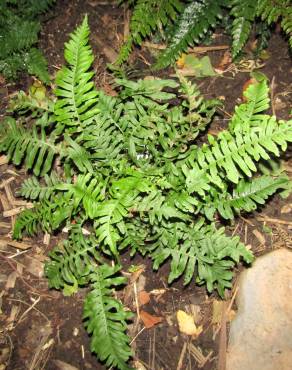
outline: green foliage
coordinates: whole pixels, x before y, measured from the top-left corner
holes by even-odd
[[[20,71],[24,71],[36,76],[45,83],[49,83],[49,76],[47,70],[47,64],[45,59],[40,51],[32,46],[37,45],[38,38],[38,34],[40,30],[40,22],[36,20],[38,15],[49,10],[48,9],[56,0],[23,0],[19,1],[9,0],[2,0],[0,3],[0,72],[9,79],[15,79]]]
[[[269,105],[267,80],[262,77],[245,92],[246,102],[237,107],[227,129],[215,137],[208,135],[208,141],[203,137],[219,104],[217,100],[204,100],[197,86],[178,74],[178,80],[149,79],[130,81],[122,78],[116,80],[118,95],[113,97],[95,89],[92,79],[91,67],[93,60],[92,52],[88,44],[89,29],[86,17],[64,48],[67,65],[62,68],[56,79],[55,97],[49,99],[42,85],[33,85],[28,94],[20,92],[12,102],[10,108],[15,118],[7,117],[1,125],[0,140],[0,151],[7,153],[10,160],[17,165],[23,165],[35,175],[24,182],[19,193],[34,202],[34,208],[23,211],[16,220],[13,237],[20,238],[25,234],[32,235],[42,231],[57,232],[66,227],[69,237],[54,248],[46,265],[46,273],[51,288],[61,289],[65,295],[74,294],[80,287],[90,287],[84,306],[84,322],[91,339],[91,348],[106,365],[126,369],[131,353],[125,325],[130,315],[114,297],[113,289],[126,282],[118,273],[121,268],[120,252],[126,249],[152,258],[154,270],[170,259],[169,283],[184,275],[184,283],[206,284],[209,292],[216,289],[223,298],[225,288],[230,288],[233,275],[232,269],[240,260],[249,263],[253,260],[252,253],[235,237],[226,236],[223,228],[215,226],[215,219],[232,219],[241,212],[249,212],[264,204],[268,197],[280,190],[286,193],[292,188],[286,177],[278,171],[265,171],[263,176],[257,174],[268,159],[278,157],[292,139],[292,121],[277,121],[276,117],[264,114]],[[111,259],[114,264],[110,266],[105,260]],[[199,145],[195,139],[205,142]]]
[[[217,24],[219,19],[222,18],[222,4],[225,1],[199,0],[194,0],[187,5],[178,19],[172,31],[172,34],[168,43],[167,49],[160,55],[156,64],[156,68],[163,68],[176,60],[182,52],[187,50],[188,46],[192,46],[194,43],[198,43],[209,29]]]
[[[121,49],[118,59],[116,63],[121,64],[127,60],[131,52],[133,43],[137,45],[141,45],[144,38],[150,35],[160,27],[166,26],[169,21],[173,21],[176,19],[177,13],[181,11],[182,7],[182,2],[179,0],[137,0],[135,3],[135,7],[131,18],[130,27],[131,34],[125,42]]]
[[[232,55],[234,59],[240,54],[250,35],[253,25],[258,23],[261,19],[263,26],[257,29],[257,35],[260,40],[258,44],[259,49],[263,47],[266,43],[268,34],[266,25],[280,21],[282,29],[287,36],[289,40],[290,47],[292,47],[292,6],[290,0],[265,0],[261,1],[257,0],[222,0],[218,1],[206,0],[193,0],[184,2],[180,2],[179,7],[175,5],[179,13],[178,17],[174,12],[168,13],[169,6],[160,1],[161,9],[155,12],[151,6],[156,7],[157,0],[152,0],[144,1],[135,0],[127,2],[134,8],[130,28],[131,32],[129,37],[122,48],[118,60],[119,65],[128,59],[133,44],[141,45],[143,39],[150,36],[152,32],[158,30],[165,29],[168,35],[167,40],[167,48],[158,57],[155,67],[160,68],[166,67],[175,61],[188,47],[198,43],[203,40],[204,36],[213,29],[218,24],[226,28],[226,24],[231,23],[232,47]]]

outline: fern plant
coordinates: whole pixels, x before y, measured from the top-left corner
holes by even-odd
[[[159,11],[157,11],[157,0],[153,0],[143,1],[135,0],[129,1],[129,5],[133,6],[133,13],[130,25],[130,35],[122,47],[116,64],[124,63],[128,58],[133,44],[141,45],[143,39],[152,35],[159,27],[166,30],[168,36],[166,37],[167,47],[158,57],[155,68],[163,68],[174,62],[189,47],[202,41],[207,32],[214,29],[215,25],[226,24],[226,17],[231,26],[232,45],[231,48],[233,58],[237,57],[245,45],[250,35],[253,25],[261,19],[263,26],[257,29],[257,33],[263,33],[263,39],[260,43],[265,44],[264,40],[268,34],[267,27],[274,23],[279,21],[283,30],[289,41],[290,47],[292,47],[292,8],[290,0],[254,0],[222,0],[218,1],[204,0],[200,0],[182,1],[174,4],[176,12],[169,11],[173,2],[167,2],[167,5],[160,1],[159,4]]]
[[[7,79],[15,79],[18,73],[24,71],[36,76],[45,83],[49,83],[49,76],[47,70],[47,63],[41,51],[35,47],[38,40],[38,34],[40,30],[40,23],[36,18],[42,13],[46,12],[56,0],[22,0],[18,1],[12,0],[0,0],[0,71]]]
[[[253,255],[236,236],[231,238],[216,222],[221,217],[229,221],[242,212],[249,212],[264,204],[268,197],[280,190],[289,191],[289,179],[284,175],[260,174],[260,165],[271,157],[278,157],[292,139],[292,121],[280,121],[264,113],[269,104],[267,79],[262,79],[245,91],[246,103],[236,107],[228,128],[216,137],[208,135],[208,142],[200,146],[195,143],[206,131],[219,104],[218,100],[204,100],[200,94],[198,87],[179,75],[177,80],[148,79],[135,81],[116,79],[118,95],[113,97],[95,89],[91,69],[93,54],[88,42],[89,32],[87,17],[72,35],[65,47],[66,66],[61,69],[56,78],[56,87],[52,98],[39,86],[32,88],[28,94],[21,92],[9,106],[16,118],[7,117],[0,127],[0,151],[7,154],[12,163],[24,166],[34,174],[23,183],[19,193],[34,202],[34,208],[23,211],[16,220],[13,236],[18,239],[25,235],[33,235],[40,231],[57,232],[66,226],[69,238],[53,248],[45,268],[50,287],[62,290],[65,295],[75,294],[79,288],[86,287],[90,289],[85,299],[83,317],[85,326],[91,337],[91,350],[109,367],[129,370],[129,360],[132,354],[126,330],[131,314],[114,295],[114,289],[126,283],[120,272],[122,268],[120,254],[126,249],[130,249],[132,255],[139,253],[152,259],[154,269],[158,269],[165,261],[170,261],[169,283],[183,276],[185,285],[193,280],[199,284],[206,284],[208,292],[217,290],[222,297],[226,288],[230,288],[233,274],[232,269],[239,261],[252,262]]]

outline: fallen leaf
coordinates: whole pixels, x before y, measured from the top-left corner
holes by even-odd
[[[140,313],[140,317],[143,322],[144,325],[147,329],[152,327],[161,322],[163,319],[162,317],[154,316],[145,311],[141,310]]]
[[[150,297],[149,293],[144,290],[138,293],[138,296],[139,306],[145,305],[145,304],[149,303],[150,299]]]
[[[180,73],[184,76],[193,76],[200,77],[215,76],[216,74],[212,66],[209,56],[205,56],[201,58],[199,58],[192,54],[187,54],[189,55],[184,55],[179,59],[177,63],[178,67],[181,66],[180,69]]]
[[[177,319],[179,327],[180,332],[188,335],[198,337],[201,333],[203,329],[202,326],[196,326],[195,322],[194,321],[194,317],[181,310],[180,310],[178,311],[177,312]]]

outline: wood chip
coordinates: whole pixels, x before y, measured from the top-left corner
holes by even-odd
[[[7,198],[11,205],[14,203],[12,202],[16,200],[15,199],[13,195],[9,184],[6,184],[4,187],[6,194]]]
[[[0,230],[1,228],[10,229],[11,227],[11,225],[9,223],[1,222],[0,223]]]
[[[50,234],[46,232],[44,235],[43,242],[45,245],[49,245],[50,243]]]
[[[1,238],[0,241],[0,246],[4,246],[8,245],[14,247],[18,249],[24,250],[28,249],[32,247],[32,245],[24,242],[20,242],[6,238]]]
[[[3,213],[3,217],[5,217],[5,218],[14,216],[22,212],[25,208],[26,207],[20,206],[22,207],[18,207],[4,211]]]
[[[3,210],[5,211],[10,209],[11,207],[11,206],[8,201],[8,200],[5,195],[0,193],[0,199],[2,206]]]
[[[0,157],[0,166],[8,163],[8,159],[7,156],[3,155],[1,156]]]
[[[266,241],[265,238],[262,233],[261,233],[256,229],[251,232],[254,234],[254,235],[258,240],[261,245],[264,245]]]
[[[6,290],[11,289],[13,289],[15,287],[15,283],[18,276],[18,273],[16,271],[12,271],[14,272],[10,273],[7,279],[7,281],[5,287]]]
[[[26,270],[36,277],[40,278],[44,276],[44,263],[43,263],[37,259],[29,256],[25,256],[24,260],[22,260],[22,262],[24,265]]]
[[[15,178],[14,176],[11,177],[1,182],[0,187],[0,189],[2,189],[7,185],[16,179]]]

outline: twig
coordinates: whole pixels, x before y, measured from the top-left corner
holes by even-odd
[[[180,356],[178,363],[177,368],[176,370],[181,370],[182,368],[185,355],[187,347],[187,342],[184,342]]]
[[[265,216],[261,217],[257,217],[258,220],[261,221],[273,223],[280,224],[288,225],[292,225],[292,222],[290,221],[283,220],[272,218]]]
[[[271,93],[271,100],[272,110],[272,114],[274,115],[276,114],[276,110],[274,101],[274,97],[275,81],[275,76],[273,76],[271,83],[271,89],[270,87]]]
[[[204,53],[210,51],[224,50],[229,49],[229,46],[227,45],[215,45],[213,46],[201,46],[190,48],[188,50],[189,53]],[[160,44],[156,44],[149,42],[145,41],[144,44],[146,47],[159,50],[163,50],[166,49],[166,45]]]
[[[47,322],[50,323],[50,321],[46,315],[35,307],[34,306],[36,305],[33,305],[32,309],[39,313],[42,317],[44,317]],[[31,305],[26,302],[19,299],[9,298],[7,298],[8,301],[19,302],[23,304],[31,307]],[[19,321],[19,319],[17,323],[15,326],[18,325]]]
[[[140,316],[139,305],[137,291],[137,289],[136,280],[133,285],[134,291],[134,293],[136,308],[138,321],[140,321]]]
[[[131,346],[132,344],[137,338],[146,328],[144,325],[143,327],[135,336],[131,341],[130,344]]]
[[[220,336],[219,341],[218,370],[226,370],[226,355],[227,339],[226,326],[227,322],[227,318],[226,301],[224,301],[223,304],[222,310]]]

